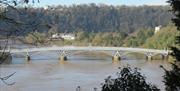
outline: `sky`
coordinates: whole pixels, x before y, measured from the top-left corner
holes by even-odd
[[[168,0],[40,0],[40,3],[38,5],[42,6],[57,5],[69,5],[67,6],[74,4],[86,4],[93,3],[100,4],[115,5],[125,5],[132,6],[147,5],[167,5],[166,1]]]

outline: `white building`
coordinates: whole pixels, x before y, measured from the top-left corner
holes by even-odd
[[[56,38],[60,38],[59,34],[55,33],[57,34],[53,34],[51,37],[51,38],[56,39]]]
[[[60,39],[71,40],[75,40],[75,35],[73,34],[67,34],[63,33],[61,34],[55,33],[57,34],[54,34],[50,37],[53,39]]]
[[[75,35],[73,34],[60,34],[60,37],[66,40],[75,40]]]
[[[161,25],[156,27],[155,28],[155,33],[154,31],[155,34],[160,31],[161,27]]]

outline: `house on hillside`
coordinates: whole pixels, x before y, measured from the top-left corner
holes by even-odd
[[[160,31],[160,30],[162,26],[160,25],[161,26],[156,26],[155,29],[154,34],[155,34]]]
[[[73,34],[60,34],[60,37],[66,40],[75,40],[75,35]]]
[[[54,33],[51,37],[51,39],[58,39],[71,40],[75,40],[75,35],[73,34],[67,34],[63,33],[61,34],[56,33],[55,35]]]
[[[57,32],[55,35],[54,33],[51,37],[52,39],[56,39],[60,38],[59,34]]]

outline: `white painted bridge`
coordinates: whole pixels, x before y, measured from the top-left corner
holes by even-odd
[[[168,56],[171,51],[167,50],[159,50],[153,49],[137,48],[121,47],[108,47],[92,46],[83,47],[75,46],[65,46],[63,47],[53,46],[51,47],[41,47],[31,48],[19,49],[15,49],[5,50],[5,52],[10,52],[11,54],[22,53],[28,53],[26,54],[34,52],[53,51],[61,51],[60,55],[64,58],[66,56],[68,56],[64,53],[67,51],[113,51],[116,53],[112,56],[116,57],[114,56],[118,57],[118,59],[121,57],[122,53],[139,53],[146,54],[144,55],[148,58],[146,59],[151,59],[153,55],[154,56],[157,55],[162,55],[164,58]],[[30,56],[28,55],[27,55],[28,57]]]
[[[91,47],[93,46],[83,47],[68,46],[62,47],[56,47],[52,46],[54,47],[40,47],[32,48],[18,49],[14,49],[6,50],[6,52],[15,53],[31,52],[47,51],[54,51],[58,50],[71,51],[124,51],[142,53],[146,53],[148,52],[158,54],[167,54],[171,51],[165,50],[160,50],[152,49],[136,48],[120,47],[93,47],[95,46]]]

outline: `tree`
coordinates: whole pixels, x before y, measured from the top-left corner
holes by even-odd
[[[21,24],[17,21],[16,20],[16,19],[11,18],[6,15],[6,14],[8,11],[7,9],[9,8],[16,11],[17,12],[19,12],[16,8],[17,5],[26,4],[28,4],[30,0],[0,0],[0,19],[1,23],[3,22],[5,24],[10,25],[9,27],[13,26],[11,25],[15,25],[18,26],[16,25]],[[0,65],[7,59],[9,54],[8,53],[3,50],[6,50],[7,49],[9,45],[8,44],[8,40],[14,33],[19,34],[23,31],[19,32],[18,30],[13,30],[15,31],[8,30],[1,28],[0,29],[0,30],[3,34],[5,38],[6,41],[4,45],[2,45],[4,46],[0,45],[0,51],[1,49],[0,56]],[[8,85],[12,85],[16,83],[15,82],[11,83],[7,83],[6,80],[7,80],[12,76],[16,73],[15,72],[9,75],[4,77],[0,77],[0,80],[4,83]],[[34,2],[34,0],[31,1]],[[39,3],[39,0],[38,1]]]
[[[2,38],[3,36],[5,40],[6,38],[6,41],[4,45],[5,46],[0,45],[0,50],[4,50],[7,49],[8,44],[7,43],[9,42],[7,42],[9,38],[13,35],[16,35],[17,36],[21,34],[22,33],[24,32],[22,31],[20,31],[16,28],[19,28],[19,25],[29,25],[24,23],[23,23],[19,21],[13,17],[11,17],[6,13],[10,11],[12,12],[10,13],[16,13],[21,14],[21,13],[17,8],[16,6],[24,4],[28,4],[31,1],[33,2],[31,3],[35,3],[36,0],[4,0],[0,0],[0,18],[1,26],[6,26],[7,29],[7,26],[11,28],[11,29],[8,29],[8,30],[4,28],[0,27],[0,31],[2,36],[3,34]],[[4,52],[0,52],[1,56],[0,54],[0,64],[2,64],[5,59],[4,54],[5,54]],[[12,25],[15,28],[13,29],[12,29]],[[39,0],[36,1],[39,2]],[[27,16],[26,18],[28,18]]]
[[[128,66],[122,69],[120,68],[121,71],[118,73],[117,74],[118,78],[114,79],[110,78],[112,77],[110,75],[106,80],[105,78],[105,82],[102,87],[102,91],[160,91],[160,89],[159,89],[154,85],[152,85],[148,83],[145,81],[146,77],[142,75],[141,74],[139,71],[139,69],[135,68],[136,69],[132,69]]]
[[[175,26],[173,25],[169,25],[166,27],[160,28],[162,29],[151,37],[146,40],[143,46],[143,47],[150,48],[159,49],[163,49],[167,48],[171,46],[174,46],[175,45],[175,41],[174,41],[176,36],[178,35],[178,32]]]
[[[111,32],[124,31],[126,34],[134,32],[140,29],[153,28],[158,25],[166,26],[170,21],[171,14],[167,13],[166,11],[170,8],[166,6],[148,6],[136,7],[130,6],[132,7],[126,6],[114,6],[104,5],[88,4],[84,4],[82,5],[62,6],[61,5],[57,6],[53,6],[46,8],[36,8],[30,7],[32,8],[25,8],[27,9],[27,13],[24,9],[24,8],[18,7],[18,10],[23,13],[22,14],[14,13],[10,10],[8,10],[8,15],[12,15],[12,17],[16,17],[16,16],[20,17],[21,22],[22,21],[28,21],[32,19],[32,21],[35,17],[39,16],[36,20],[36,22],[30,22],[32,27],[31,28],[33,28],[36,23],[41,22],[45,22],[52,26],[52,27],[56,27],[58,32],[68,32],[79,31],[81,28],[83,31],[90,32],[96,32],[94,33],[103,32]],[[41,28],[39,31],[48,32],[48,29]],[[32,31],[33,30],[29,29],[25,34],[29,33],[29,31],[32,32]],[[32,17],[28,19],[27,19],[26,16]],[[7,26],[0,26],[0,27],[4,27],[7,28]]]
[[[176,42],[177,46],[176,47],[172,47],[173,52],[172,54],[176,59],[174,63],[172,63],[172,68],[171,70],[167,70],[163,67],[161,66],[164,70],[165,72],[164,79],[163,83],[164,81],[166,88],[164,88],[168,91],[180,91],[180,63],[179,65],[180,59],[180,37],[179,34],[176,38]],[[171,12],[173,13],[175,17],[171,20],[175,23],[175,27],[176,26],[178,31],[180,31],[180,0],[170,0],[167,2],[171,4],[170,5],[172,8]]]
[[[44,33],[34,32],[33,33],[29,33],[25,38],[25,41],[30,44],[37,45],[37,46],[40,45],[44,44],[48,44],[47,41],[47,37]]]
[[[163,76],[164,80],[163,83],[164,81],[166,88],[165,86],[166,91],[179,91],[180,89],[180,67],[177,66],[179,65],[173,64],[172,65],[172,70],[167,70],[163,67],[161,66],[164,70],[165,71],[165,75]]]
[[[172,6],[172,10],[171,10],[174,14],[175,18],[172,19],[172,20],[177,28],[178,31],[180,31],[180,0],[171,0],[167,1],[171,4],[169,5]],[[177,48],[179,47],[172,47],[173,53],[172,55],[178,60],[176,61],[180,61],[180,48]],[[178,45],[180,47],[180,36],[177,36],[176,38],[176,42]]]

